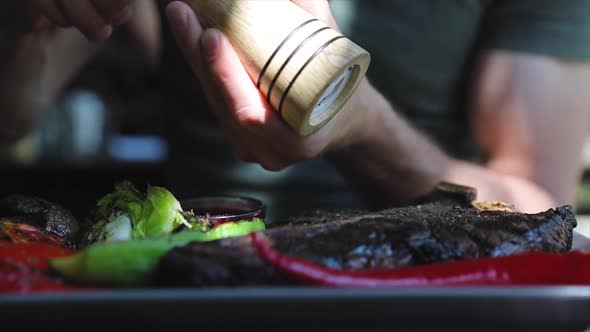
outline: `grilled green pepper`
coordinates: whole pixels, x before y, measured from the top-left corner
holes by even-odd
[[[184,217],[180,203],[169,190],[161,187],[149,186],[145,194],[137,190],[131,182],[126,181],[116,185],[114,192],[106,195],[98,201],[96,211],[92,217],[94,224],[91,230],[85,236],[83,244],[87,245],[99,242],[113,242],[158,237],[171,234],[182,225],[189,225]]]
[[[99,243],[89,246],[74,256],[52,260],[49,263],[53,270],[68,280],[75,282],[87,284],[128,287],[139,286],[149,283],[159,259],[174,247],[181,246],[194,242],[206,242],[231,237],[242,236],[265,229],[265,225],[262,219],[256,219],[251,221],[234,222],[222,224],[206,232],[188,230],[164,237],[152,239],[134,240],[121,242]]]

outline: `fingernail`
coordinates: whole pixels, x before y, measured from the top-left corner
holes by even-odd
[[[99,41],[104,41],[108,39],[111,35],[113,31],[113,27],[110,25],[108,25],[104,27],[97,36]]]
[[[207,56],[213,56],[217,51],[221,44],[221,34],[218,30],[212,29],[208,29],[203,33],[202,38],[202,42],[203,50]]]
[[[115,25],[121,25],[127,22],[133,15],[133,7],[129,6],[128,6],[120,12],[117,16],[113,18],[112,23]]]

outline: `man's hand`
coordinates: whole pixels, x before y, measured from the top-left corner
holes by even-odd
[[[134,0],[20,0],[16,1],[12,0],[4,2],[0,17],[0,28],[28,32],[49,29],[54,26],[63,28],[74,27],[78,29],[91,41],[103,41],[110,37],[113,30],[113,26],[123,24],[132,16]]]
[[[265,100],[246,71],[229,41],[220,31],[213,29],[204,30],[192,9],[183,2],[175,1],[168,5],[167,14],[175,36],[187,60],[191,64],[201,83],[210,104],[226,134],[232,143],[239,158],[248,162],[258,163],[267,170],[278,171],[299,161],[310,159],[318,156],[324,151],[348,144],[350,138],[359,139],[360,135],[354,132],[360,122],[361,115],[357,114],[355,119],[346,116],[351,113],[344,109],[324,128],[310,137],[302,138],[286,124]],[[330,11],[327,1],[312,0],[300,1],[295,2],[328,24],[337,29],[336,23]]]
[[[579,173],[579,154],[590,123],[589,94],[590,65],[586,63],[569,63],[554,58],[496,51],[482,57],[482,70],[475,73],[478,83],[473,96],[473,118],[477,141],[489,158],[486,164],[478,165],[451,158],[398,115],[394,107],[365,80],[343,110],[321,130],[308,138],[301,138],[286,125],[265,101],[242,65],[236,53],[222,33],[213,29],[203,31],[194,12],[184,3],[176,1],[168,6],[167,13],[179,44],[202,84],[213,109],[242,160],[260,163],[268,170],[279,170],[298,161],[322,156],[330,161],[366,199],[376,209],[410,202],[429,192],[442,180],[477,187],[479,200],[496,200],[512,203],[523,212],[537,212],[562,204],[571,203]],[[326,0],[297,1],[316,16],[334,25]]]

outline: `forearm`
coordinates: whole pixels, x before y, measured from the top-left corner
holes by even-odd
[[[352,135],[349,142],[345,142],[344,147],[332,149],[325,156],[349,181],[365,198],[367,202],[376,207],[382,207],[406,203],[432,190],[443,178],[452,161],[434,144],[407,123],[392,107],[387,100],[366,81],[359,88],[359,92],[349,105],[353,114],[357,110],[364,110],[362,119],[354,118],[362,124],[354,126],[362,128],[356,133]]]
[[[474,187],[478,192],[478,200],[490,200],[503,201],[513,204],[522,211],[540,211],[554,206],[555,201],[545,190],[531,181],[515,176],[503,174],[487,167],[460,161],[449,157],[423,134],[419,132],[398,115],[389,103],[376,91],[367,84],[363,89],[364,100],[357,100],[354,107],[365,107],[368,115],[364,120],[366,132],[363,136],[357,135],[357,140],[346,147],[330,152],[326,156],[364,197],[372,207],[381,208],[407,203],[431,191],[439,182],[446,181]]]

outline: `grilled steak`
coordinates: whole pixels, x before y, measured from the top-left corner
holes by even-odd
[[[79,224],[75,218],[68,210],[57,204],[40,198],[17,195],[13,195],[4,197],[0,199],[0,218],[7,218],[16,221],[40,227],[45,232],[55,234],[69,241],[75,241],[79,231]]]
[[[566,252],[571,249],[573,232],[576,223],[573,207],[565,206],[537,214],[526,214],[502,211],[480,211],[471,206],[472,195],[447,195],[442,197],[437,193],[419,204],[377,212],[313,213],[293,219],[286,225],[269,229],[264,232],[275,248],[289,255],[300,257],[334,268],[358,270],[376,268],[389,268],[484,257],[495,257],[530,252]],[[157,273],[157,283],[161,286],[222,286],[290,283],[259,258],[248,237],[240,237],[205,243],[194,243],[173,250],[161,260]]]

